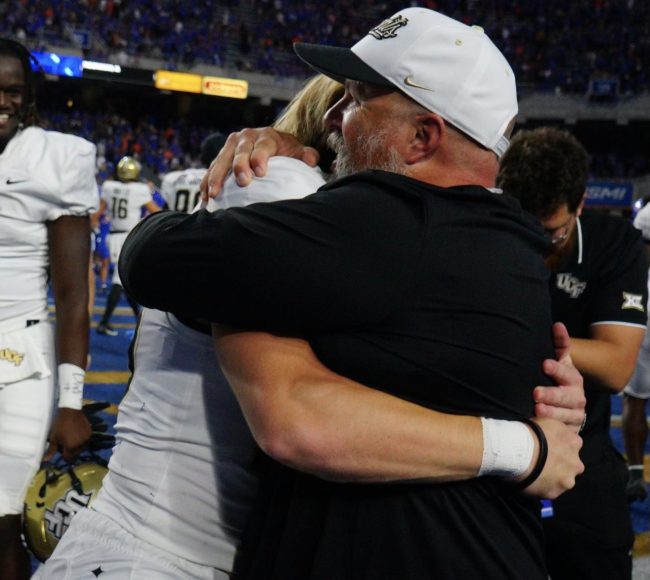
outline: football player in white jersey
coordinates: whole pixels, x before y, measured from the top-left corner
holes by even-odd
[[[58,449],[66,459],[75,456],[90,436],[91,428],[81,409],[88,344],[88,268],[90,252],[90,233],[89,216],[97,207],[97,188],[95,180],[95,145],[81,138],[39,128],[35,102],[36,79],[31,67],[32,56],[21,44],[0,38],[0,453],[0,576],[5,580],[29,578],[30,562],[20,538],[22,512],[25,493],[43,458],[50,425],[48,458]],[[55,331],[48,322],[47,288],[50,282],[53,290],[56,310]],[[58,398],[58,412],[52,424],[51,417]]]
[[[108,323],[121,297],[123,291],[117,267],[120,251],[128,233],[135,226],[145,213],[154,213],[162,209],[154,202],[152,188],[146,183],[139,181],[142,168],[140,163],[131,156],[125,156],[118,163],[116,169],[117,180],[107,180],[102,184],[101,191],[100,209],[106,212],[110,223],[109,245],[111,262],[115,265],[113,272],[112,285],[103,315],[97,327],[98,333],[116,337],[117,331]],[[126,295],[127,299],[136,316],[138,316],[139,306]]]
[[[650,394],[650,324],[646,328],[644,338],[637,359],[634,373],[624,391],[622,423],[626,455],[628,463],[629,479],[626,488],[626,496],[630,502],[637,500],[644,501],[647,495],[646,483],[644,479],[644,461],[645,449],[648,436],[648,429],[646,409]],[[646,260],[650,265],[650,205],[648,198],[641,198],[635,202],[634,208],[637,212],[633,220],[634,227],[641,230],[646,252]],[[650,277],[649,275],[648,286],[650,294]]]
[[[235,398],[217,364],[209,325],[154,310],[143,309],[134,342],[134,369],[128,391],[120,405],[116,427],[116,444],[101,491],[90,509],[79,512],[48,561],[36,572],[36,579],[82,578],[96,570],[104,580],[120,580],[128,577],[142,580],[227,579],[232,569],[237,546],[257,492],[257,479],[253,466],[257,448]],[[303,196],[324,184],[321,170],[289,158],[275,158],[271,175],[242,190],[231,181],[221,198],[210,201],[210,210]],[[286,114],[280,128],[295,133],[300,123],[303,132],[320,138],[324,148],[322,115],[343,90],[339,84],[323,77],[315,84],[310,85]],[[211,134],[202,144],[201,156],[207,167],[225,141],[222,134]]]
[[[201,168],[190,168],[170,172],[163,177],[160,190],[168,209],[189,213],[199,204],[201,194],[200,185],[207,167],[216,156],[225,143],[226,137],[218,131],[208,136],[201,145]]]

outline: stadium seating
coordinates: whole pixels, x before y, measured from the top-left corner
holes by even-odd
[[[299,41],[350,45],[382,18],[404,7],[408,2],[392,0],[339,0],[335,5],[293,0],[233,0],[190,2],[179,0],[83,0],[9,0],[0,7],[0,34],[11,35],[30,44],[80,47],[88,58],[100,60],[109,56],[123,64],[135,63],[140,56],[164,59],[172,68],[204,63],[283,76],[306,76],[307,70],[291,52],[292,42]],[[499,0],[487,2],[448,0],[409,3],[431,7],[468,23],[482,25],[512,63],[521,85],[543,90],[584,93],[590,89],[593,79],[608,80],[618,96],[635,95],[650,88],[650,73],[644,63],[650,62],[650,8],[647,2],[636,0],[617,2],[602,0],[551,1]]]
[[[187,70],[202,63],[237,71],[261,72],[279,79],[311,74],[290,50],[294,41],[350,45],[383,18],[409,3],[395,0],[339,0],[335,5],[301,0],[204,0],[198,3],[173,0],[10,0],[0,3],[0,34],[18,38],[34,49],[65,46],[83,53],[86,58],[136,66],[146,59],[158,59],[171,69]],[[433,8],[466,22],[481,24],[509,58],[518,77],[520,97],[543,93],[586,96],[598,102],[623,101],[650,91],[650,73],[644,63],[650,62],[650,4],[636,0],[613,2],[605,0],[577,0],[573,2],[520,0],[496,0],[492,2],[449,0],[409,2]],[[77,133],[97,143],[100,153],[100,175],[111,173],[112,164],[127,152],[141,155],[144,163],[155,174],[196,164],[199,142],[212,129],[192,125],[187,119],[171,121],[160,116],[130,121],[126,111],[103,113],[48,112],[45,116],[51,128]],[[612,145],[611,150],[592,150],[594,177],[633,177],[650,173],[650,161],[643,146],[623,148]],[[586,144],[603,141],[589,137]],[[559,116],[564,122],[572,113]]]

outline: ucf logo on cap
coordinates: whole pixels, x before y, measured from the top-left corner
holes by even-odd
[[[396,35],[396,31],[400,28],[407,25],[408,19],[401,15],[397,15],[385,20],[368,33],[378,40],[395,37]]]

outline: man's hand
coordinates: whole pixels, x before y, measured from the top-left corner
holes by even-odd
[[[248,185],[255,176],[262,177],[266,175],[267,167],[269,158],[275,156],[286,156],[301,160],[311,166],[316,166],[320,156],[316,149],[304,146],[291,134],[279,132],[272,128],[243,129],[241,132],[231,133],[219,154],[212,162],[201,183],[200,187],[203,202],[218,196],[230,171],[234,173],[236,182],[242,187]]]
[[[569,352],[570,340],[564,324],[556,323],[553,327],[554,344],[558,360],[546,359],[543,364],[544,372],[559,386],[555,387],[548,387],[540,386],[536,387],[533,394],[535,402],[535,416],[539,418],[551,418],[564,423],[578,433],[584,422],[586,401],[583,383],[583,378],[573,364]]]
[[[548,445],[548,456],[543,470],[538,478],[523,491],[528,495],[548,499],[554,499],[566,491],[574,487],[576,477],[584,471],[584,466],[579,457],[579,452],[582,446],[582,440],[575,431],[561,422],[550,419],[534,419],[542,428],[546,437]],[[539,446],[536,439],[536,450],[533,461],[528,471],[519,478],[520,482],[524,480],[532,470],[539,454]]]
[[[63,458],[67,461],[73,460],[81,451],[90,438],[92,433],[91,425],[86,415],[82,410],[78,410],[67,408],[59,408],[58,413],[51,431],[49,439],[49,447],[44,457],[44,461],[50,461],[57,451],[60,451]]]

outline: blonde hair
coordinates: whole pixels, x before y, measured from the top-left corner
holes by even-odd
[[[318,150],[322,158],[331,156],[327,144],[327,132],[324,125],[323,119],[326,112],[343,94],[344,88],[342,84],[327,77],[319,74],[311,78],[307,83],[285,108],[273,125],[275,129],[292,134],[302,143]]]

